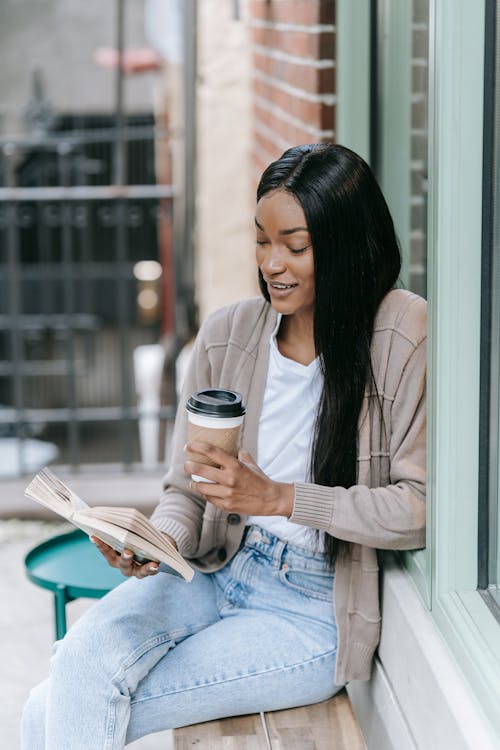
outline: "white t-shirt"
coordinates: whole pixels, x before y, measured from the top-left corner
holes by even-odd
[[[270,353],[265,392],[259,424],[257,464],[272,480],[284,482],[309,481],[311,443],[317,408],[323,385],[323,380],[317,358],[307,366],[283,356],[278,349],[276,337],[281,319],[280,315],[270,341]],[[293,523],[283,516],[249,516],[247,523],[258,525],[276,536],[300,546],[321,550],[323,546],[317,542],[315,533],[311,528]]]

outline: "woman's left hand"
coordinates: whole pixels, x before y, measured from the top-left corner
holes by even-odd
[[[187,444],[186,450],[191,453],[202,454],[218,465],[216,467],[188,460],[184,465],[185,474],[202,476],[212,482],[191,482],[192,490],[226,512],[240,513],[246,515],[275,515],[290,516],[293,510],[294,490],[293,485],[273,481],[259,468],[250,454],[242,450],[236,459],[225,451],[209,444],[196,442]]]

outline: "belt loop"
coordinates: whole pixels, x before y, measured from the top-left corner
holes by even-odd
[[[281,567],[281,563],[286,549],[287,543],[281,539],[277,539],[277,540],[273,554],[273,566],[279,569]]]

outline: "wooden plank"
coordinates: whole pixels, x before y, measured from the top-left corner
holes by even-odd
[[[273,750],[367,750],[346,690],[342,690],[333,698],[318,704],[268,713],[265,715]],[[174,731],[174,750],[191,750],[196,744],[204,750],[266,750],[266,741],[259,714],[235,717],[188,726]]]
[[[238,735],[237,737],[209,737],[202,734],[196,734],[193,738],[183,737],[179,737],[175,736],[175,750],[192,750],[196,746],[203,750],[265,750],[265,745],[262,744],[262,740],[255,736]]]
[[[319,704],[265,714],[272,744],[273,750],[366,750],[365,743],[346,692],[342,690],[332,698]]]
[[[192,750],[193,746],[197,745],[204,750],[264,750],[266,746],[263,728],[259,714],[254,714],[202,723],[181,728],[174,731],[174,750]]]

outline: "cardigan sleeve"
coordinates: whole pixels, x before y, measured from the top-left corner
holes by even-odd
[[[202,326],[194,345],[191,355],[178,406],[173,434],[170,466],[163,480],[163,491],[158,504],[150,519],[159,530],[168,534],[174,538],[182,555],[189,557],[193,555],[198,545],[206,502],[189,489],[189,480],[184,471],[183,466],[185,461],[184,446],[187,440],[187,420],[185,404],[190,394],[211,383],[211,370],[204,339],[204,327]]]
[[[296,483],[294,507],[290,520],[296,523],[321,529],[342,540],[382,549],[415,549],[425,546],[425,496],[426,422],[425,399],[426,345],[425,338],[414,349],[406,364],[394,398],[391,413],[392,432],[390,438],[390,485],[373,488],[359,484],[346,489],[342,487],[327,487],[314,484]]]

